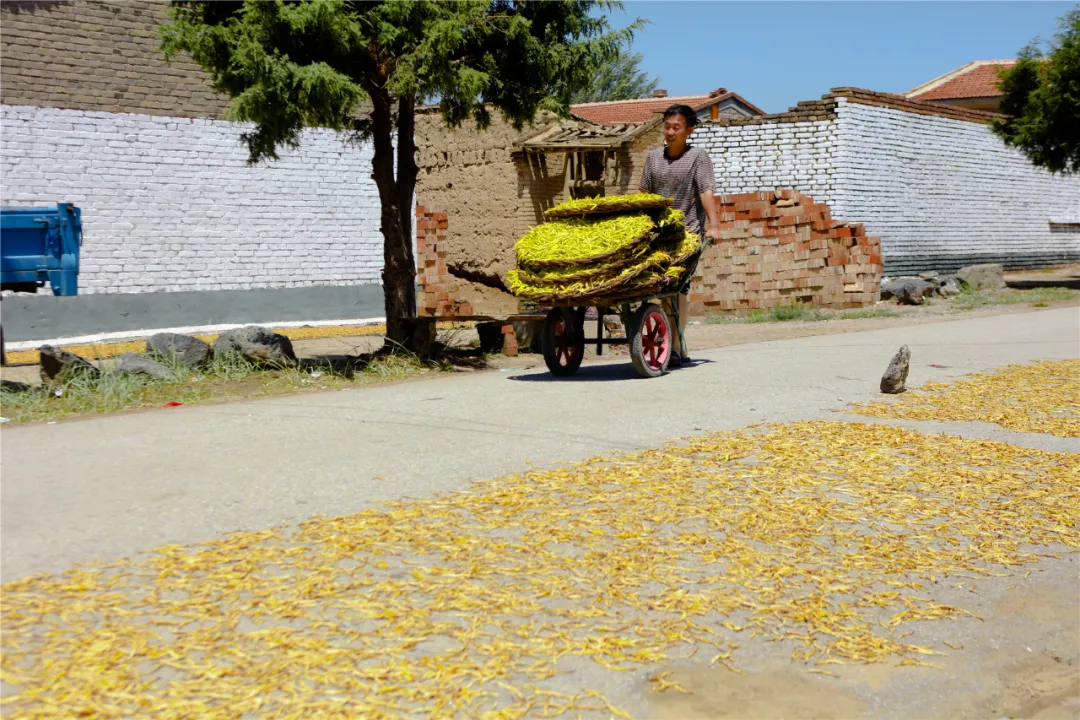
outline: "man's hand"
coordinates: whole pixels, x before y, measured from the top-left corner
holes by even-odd
[[[721,234],[719,228],[711,227],[705,231],[705,236],[713,241],[718,242],[722,240]]]

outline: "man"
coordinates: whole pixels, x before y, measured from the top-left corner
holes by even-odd
[[[690,106],[677,104],[664,111],[664,135],[666,147],[650,150],[643,171],[639,189],[643,192],[654,193],[673,198],[673,207],[684,212],[686,229],[719,241],[719,217],[714,200],[715,179],[713,166],[707,153],[702,149],[689,145],[688,141],[697,123],[697,115]],[[688,313],[688,302],[685,294],[679,294],[677,298],[679,314],[679,332],[673,333],[673,348],[672,365],[679,366],[685,356],[680,340],[680,334],[685,326]],[[664,298],[663,305],[669,318],[673,317],[673,298]]]

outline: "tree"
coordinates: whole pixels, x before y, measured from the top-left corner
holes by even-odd
[[[1056,173],[1080,173],[1080,6],[1061,17],[1060,29],[1051,45],[1049,55],[1043,55],[1036,41],[1022,50],[1015,65],[1007,70],[999,71],[999,87],[1003,94],[999,109],[1009,119],[993,121],[993,131],[1009,145],[1019,148],[1035,164]]]
[[[659,84],[659,78],[651,78],[638,68],[644,57],[639,53],[629,54],[621,53],[615,61],[601,65],[588,84],[572,95],[572,104],[649,97]]]
[[[383,283],[389,344],[410,344],[415,312],[415,264],[412,251],[412,205],[417,173],[413,132],[416,106],[437,99],[445,122],[452,128],[471,118],[482,128],[490,122],[492,109],[498,109],[518,130],[542,109],[565,114],[572,94],[590,80],[598,67],[615,58],[641,23],[612,32],[602,11],[621,6],[608,0],[560,0],[556,2],[526,2],[518,0],[334,0],[213,2],[176,0],[170,6],[170,21],[160,30],[166,58],[185,51],[210,74],[214,88],[230,97],[229,118],[254,123],[254,130],[243,135],[252,163],[276,158],[279,147],[298,147],[303,127],[317,126],[346,131],[373,144],[373,177],[379,191],[384,252]],[[367,102],[370,112],[360,112],[361,101]]]

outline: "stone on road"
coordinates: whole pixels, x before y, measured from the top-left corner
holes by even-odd
[[[881,392],[889,394],[899,394],[906,390],[906,381],[909,371],[911,354],[908,346],[904,345],[891,360],[889,365],[882,377],[880,383]]]

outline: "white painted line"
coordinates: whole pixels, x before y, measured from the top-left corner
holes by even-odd
[[[321,327],[346,326],[364,326],[385,323],[385,317],[372,318],[313,321],[293,321],[262,323],[229,324],[167,328],[106,333],[44,340],[10,342],[5,344],[6,351],[14,351],[33,350],[47,344],[56,346],[67,345],[104,343],[147,338],[157,333],[164,332],[183,334],[197,334],[218,333],[226,330],[255,325],[272,328]]]

